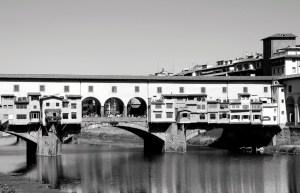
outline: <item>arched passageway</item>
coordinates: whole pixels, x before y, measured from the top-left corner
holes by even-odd
[[[107,99],[105,103],[104,104],[104,114],[106,117],[117,116],[124,116],[124,104],[121,99],[114,97]]]
[[[93,97],[86,97],[82,102],[82,117],[96,117],[101,116],[100,110],[101,108],[101,104],[98,99],[97,99]]]
[[[130,99],[127,105],[127,115],[131,117],[146,117],[147,113],[147,105],[143,98],[137,97],[135,97]]]
[[[288,97],[286,102],[287,112],[287,121],[291,123],[295,122],[295,103],[293,97],[289,96],[291,97]]]

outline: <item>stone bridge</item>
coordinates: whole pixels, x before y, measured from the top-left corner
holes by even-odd
[[[49,156],[53,156],[60,155],[61,151],[61,143],[58,137],[54,133],[50,132],[46,135],[42,135],[42,128],[40,127],[38,131],[19,132],[11,131],[9,127],[8,121],[6,121],[1,123],[0,127],[0,131],[13,135],[25,141],[26,143],[27,149],[26,147],[27,155],[27,160],[31,159],[34,160],[36,155]]]
[[[154,151],[166,151],[164,152],[173,151],[182,152],[186,151],[186,144],[188,140],[199,135],[207,138],[206,131],[210,131],[215,129],[222,130],[220,135],[211,137],[217,139],[210,145],[215,147],[229,149],[234,149],[242,147],[260,147],[269,145],[272,141],[274,136],[281,130],[279,126],[268,126],[244,124],[186,124],[168,123],[148,124],[146,119],[125,117],[123,118],[100,118],[84,119],[82,125],[89,126],[87,125],[112,126],[117,127],[128,131],[135,134],[144,140],[145,151],[153,150]]]
[[[104,127],[107,126],[111,126],[126,130],[140,137],[144,140],[144,148],[145,152],[172,152],[174,151],[179,152],[186,152],[186,142],[184,132],[180,132],[176,124],[162,124],[158,127],[149,127],[146,118],[126,117],[115,118],[101,117],[93,118],[83,118],[82,123],[82,127],[86,127],[95,125]]]

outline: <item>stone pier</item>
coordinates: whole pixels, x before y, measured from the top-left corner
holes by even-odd
[[[42,130],[40,130],[38,131],[37,144],[37,152],[36,152],[38,156],[56,156],[61,155],[61,142],[54,132],[49,132],[48,135],[42,135]],[[53,125],[52,127],[54,127]]]
[[[184,125],[179,125],[176,123],[172,123],[169,127],[166,133],[166,137],[165,141],[164,150],[166,152],[186,152],[186,142],[184,129]]]

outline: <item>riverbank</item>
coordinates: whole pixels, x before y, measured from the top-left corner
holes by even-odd
[[[3,174],[0,173],[0,193],[63,193],[62,191],[55,189],[50,189],[47,184],[41,184],[40,182],[34,181],[29,180],[22,177],[13,175]]]
[[[264,149],[263,153],[266,154],[291,154],[296,155],[294,154],[300,155],[300,145],[278,145],[276,146],[270,146],[264,147]]]

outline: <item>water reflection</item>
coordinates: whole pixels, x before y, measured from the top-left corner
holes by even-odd
[[[78,151],[77,146],[73,146],[60,158],[51,158],[44,157],[38,159],[35,169],[31,169],[25,176],[37,180],[41,180],[55,188],[59,188],[67,192],[78,193],[113,193],[117,192],[128,193],[136,192],[140,193],[219,193],[277,193],[300,192],[300,158],[296,156],[244,156],[232,154],[222,151],[209,150],[193,151],[183,154],[172,153],[164,154],[152,157],[145,156],[142,151],[118,150],[113,151],[102,149],[92,146],[81,147]],[[90,151],[85,153],[84,149]]]

